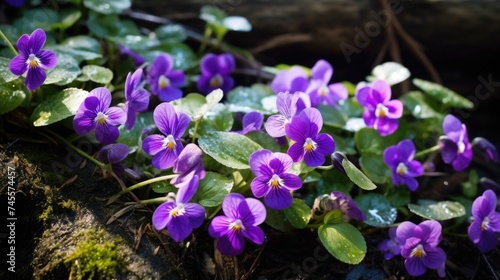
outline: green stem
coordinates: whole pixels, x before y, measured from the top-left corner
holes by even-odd
[[[145,204],[162,203],[168,201],[168,197],[166,196],[164,197],[160,197],[151,199],[143,200],[140,201],[140,204],[145,205]]]
[[[79,154],[83,156],[101,168],[105,168],[106,166],[107,165],[99,161],[83,151],[72,144],[64,138],[52,131],[47,129],[46,131],[70,147],[74,150]]]
[[[322,170],[329,170],[334,168],[334,165],[329,165],[327,166],[318,166],[315,168]]]
[[[322,225],[324,224],[308,224],[304,227],[308,228],[317,229]]]
[[[211,27],[207,25],[207,26],[204,33],[204,40],[201,42],[200,47],[198,51],[198,54],[201,55],[204,51],[206,47],[207,43],[210,39],[212,32],[213,31]]]
[[[15,48],[14,48],[12,44],[0,29],[0,36],[6,43],[11,50],[16,56],[19,55],[19,54]]]
[[[193,135],[192,139],[192,143],[194,143],[196,138],[197,129],[200,121],[201,121],[201,119],[197,121],[196,120],[194,127]]]
[[[144,181],[141,182],[131,186],[126,189],[123,190],[118,193],[117,196],[120,196],[127,193],[131,191],[150,184],[161,181],[166,180],[172,179],[178,176],[178,174],[170,174],[172,175],[168,175],[157,177]]]
[[[423,156],[428,154],[432,152],[438,151],[441,148],[439,147],[441,146],[438,145],[434,146],[430,148],[426,149],[415,154],[414,158],[422,157]]]

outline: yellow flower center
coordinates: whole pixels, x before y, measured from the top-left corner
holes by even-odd
[[[388,108],[382,104],[380,102],[377,106],[375,110],[375,116],[379,118],[384,117],[388,114]]]
[[[185,212],[185,208],[183,204],[181,203],[179,203],[175,208],[170,211],[170,216],[175,218],[176,217],[184,214]]]
[[[245,228],[241,220],[239,219],[236,220],[229,225],[229,229],[234,231],[238,231],[246,229]]]
[[[215,76],[210,79],[210,86],[213,88],[219,88],[223,83],[223,79],[221,75],[220,74],[216,74]]]
[[[408,170],[407,166],[402,162],[400,162],[397,167],[396,169],[396,173],[400,175],[404,175],[407,174]]]
[[[96,122],[101,125],[106,123],[108,116],[101,112],[98,112],[94,120]]]
[[[281,178],[276,174],[275,173],[269,181],[268,181],[267,185],[273,188],[278,188],[283,185],[283,182]]]
[[[171,150],[175,150],[174,149],[176,145],[175,140],[173,136],[174,135],[169,135],[163,139],[163,147]]]
[[[484,231],[488,226],[490,221],[489,217],[485,217],[482,223],[481,224],[481,231]]]
[[[171,82],[170,81],[166,76],[162,75],[161,75],[158,80],[158,85],[159,89],[164,89],[170,86]]]
[[[317,146],[316,142],[315,142],[310,138],[308,137],[305,142],[303,146],[305,151],[308,152],[314,151],[315,150]]]
[[[328,86],[327,88],[326,84],[323,84],[318,90],[319,95],[323,97],[325,97],[329,91]]]
[[[30,68],[35,68],[39,66],[40,66],[40,62],[38,58],[33,54],[30,54],[26,62]]]
[[[410,255],[411,257],[420,258],[424,257],[426,254],[426,252],[424,250],[422,245],[420,244],[413,249]]]

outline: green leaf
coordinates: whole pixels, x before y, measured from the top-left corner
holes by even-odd
[[[323,220],[323,222],[325,225],[332,224],[337,224],[343,222],[343,213],[342,211],[338,209],[334,209],[334,210],[329,211],[326,215]]]
[[[233,112],[240,112],[247,113],[253,111],[259,111],[264,114],[268,115],[277,113],[276,104],[276,96],[268,86],[263,84],[255,84],[250,87],[237,87],[230,91],[227,97],[226,107],[228,105],[229,110]]]
[[[400,133],[397,132],[385,137],[379,135],[378,131],[374,129],[370,128],[362,128],[355,133],[355,137],[356,147],[362,155],[367,152],[381,155],[388,146],[397,144],[400,139]]]
[[[371,190],[376,189],[376,185],[364,174],[352,163],[349,160],[345,159],[342,162],[342,166],[343,166],[346,172],[346,173],[350,180],[361,188],[367,190]]]
[[[190,116],[191,120],[195,122],[200,120],[206,112],[202,112],[201,108],[206,104],[206,100],[204,96],[200,94],[196,93],[191,93],[180,99],[172,101],[171,104],[175,107],[176,111],[182,112]]]
[[[366,220],[363,222],[374,227],[384,227],[393,224],[397,217],[397,209],[393,207],[387,198],[380,194],[371,193],[367,193],[357,197],[355,200],[358,206],[366,216]]]
[[[336,169],[326,172],[324,172],[320,180],[316,184],[316,189],[317,193],[316,194],[317,196],[325,194],[329,194],[334,191],[339,191],[345,193],[350,193],[353,187],[353,182],[346,176]]]
[[[471,101],[457,93],[441,85],[427,81],[419,79],[413,79],[413,84],[419,88],[427,94],[431,96],[441,103],[447,107],[451,107],[471,109],[475,106]]]
[[[156,38],[151,38],[147,36],[141,35],[126,35],[124,36],[108,37],[109,40],[119,45],[123,45],[135,51],[147,50],[148,49],[158,46],[160,43],[158,39]]]
[[[9,68],[10,61],[11,60],[4,57],[0,57],[0,77],[7,83],[8,83],[15,80],[19,78],[19,76],[13,75]]]
[[[339,105],[340,110],[348,117],[351,118],[356,118],[361,116],[364,110],[364,109],[355,98],[349,98],[343,102],[342,101]],[[354,89],[352,89],[353,91],[353,95],[354,93]]]
[[[26,95],[22,90],[18,90],[16,85],[12,83],[0,83],[0,115],[8,112],[13,110],[19,106],[23,101],[26,97]]]
[[[273,152],[280,152],[281,148],[279,144],[277,143],[275,138],[272,137],[268,134],[261,131],[253,131],[246,134],[245,135],[252,140],[264,148],[269,150]]]
[[[85,65],[82,69],[82,74],[87,77],[92,81],[96,83],[105,84],[109,84],[113,78],[113,72],[109,69],[108,68],[96,65]]]
[[[80,50],[100,54],[101,50],[101,47],[99,41],[98,41],[93,37],[88,36],[84,35],[77,35],[79,36],[68,37],[58,45],[65,46],[66,46],[76,50]]]
[[[158,39],[165,42],[179,42],[183,41],[187,39],[187,36],[185,28],[181,25],[177,24],[168,24],[166,25],[162,25],[156,28],[154,31],[155,34]]]
[[[224,11],[219,8],[215,6],[206,5],[201,8],[200,14],[200,18],[210,24],[217,26],[223,26],[223,21],[227,16],[227,15]]]
[[[229,30],[233,31],[244,32],[248,32],[252,30],[252,26],[250,22],[245,18],[240,16],[230,16],[225,18],[224,18],[222,22],[222,25]]]
[[[159,181],[161,182],[156,182],[152,184],[151,183],[151,188],[154,192],[159,194],[163,194],[171,192],[177,192],[178,188],[177,188],[168,182],[170,181]]]
[[[140,31],[134,22],[129,20],[122,20],[115,14],[104,16],[100,14],[95,13],[91,13],[87,22],[87,26],[90,32],[101,38],[116,37],[130,35],[140,35]]]
[[[50,49],[59,54],[62,54],[67,55],[72,57],[79,63],[80,63],[85,60],[91,60],[103,57],[100,53],[91,52],[84,50],[75,49],[71,47],[67,46],[58,45],[54,45],[52,46],[47,46],[47,49]]]
[[[80,105],[88,95],[87,91],[77,88],[67,88],[62,91],[55,94],[51,95],[38,105],[31,116],[34,126],[45,126],[75,115]]]
[[[477,171],[474,169],[469,172],[469,180],[465,182],[461,183],[462,189],[463,194],[467,197],[469,198],[473,198],[477,197],[479,178]]]
[[[342,222],[343,223],[321,225],[317,232],[322,243],[330,254],[341,261],[350,264],[357,264],[361,262],[365,256],[367,250],[366,243],[362,235],[355,227],[348,223]]]
[[[137,118],[135,123],[131,130],[127,130],[124,125],[119,126],[120,135],[117,141],[119,143],[123,143],[130,147],[129,148],[133,150],[139,147],[140,143],[141,132],[145,128],[154,124],[153,116],[152,112],[147,112],[145,113],[141,113],[137,115]]]
[[[406,205],[410,202],[411,194],[407,187],[395,187],[388,193],[387,198],[390,202],[392,206],[397,207],[401,207]]]
[[[199,139],[199,145],[202,150],[220,163],[228,167],[238,169],[245,169],[250,168],[248,161],[251,154],[256,151],[262,149],[262,147],[248,138],[246,136],[231,132],[209,132]]]
[[[419,204],[407,204],[410,211],[424,218],[428,219],[441,221],[459,217],[465,215],[466,211],[464,206],[458,202],[452,201],[444,201],[438,202],[426,200],[418,200]]]
[[[294,198],[291,206],[287,208],[284,209],[284,211],[285,215],[291,224],[296,228],[301,229],[305,227],[308,223],[311,217],[311,210],[307,204],[302,200],[300,199]]]
[[[10,25],[4,24],[0,24],[0,29],[4,34],[10,42],[14,44],[19,38],[22,33],[18,30],[18,28],[14,26],[9,24]],[[6,42],[4,40],[0,40],[0,46],[7,46]],[[9,50],[12,54],[12,57],[15,55]],[[2,76],[0,76],[0,77],[4,77]]]
[[[219,103],[206,113],[200,123],[197,130],[198,138],[210,131],[230,131],[233,125],[234,118],[231,112],[226,108],[224,104]]]
[[[118,14],[122,12],[122,11],[130,8],[131,6],[131,0],[109,0],[105,1],[97,0],[83,0],[83,2],[84,6],[99,13],[107,15],[114,14]]]
[[[200,181],[198,189],[193,199],[196,203],[197,202],[205,207],[215,207],[221,205],[224,198],[230,193],[232,188],[234,185],[234,181],[218,173],[210,172],[206,172],[205,178]]]
[[[57,66],[47,71],[47,77],[44,84],[48,84],[65,85],[70,83],[76,79],[81,72],[78,62],[72,56],[65,54],[57,54],[57,61],[58,59]]]
[[[287,232],[291,231],[295,229],[288,219],[283,211],[279,211],[270,209],[271,208],[266,208],[266,218],[265,223],[272,227],[273,228],[283,232]]]
[[[324,125],[332,126],[334,127],[343,128],[347,122],[348,118],[344,113],[337,108],[336,108],[329,106],[320,105],[317,109],[319,110],[323,118],[323,121]]]
[[[437,101],[419,91],[411,91],[406,94],[400,98],[403,103],[407,109],[411,112],[414,117],[418,119],[433,118],[439,118],[444,119],[444,114],[440,113],[437,105]]]
[[[159,55],[164,54],[165,52],[170,54],[174,63],[174,69],[178,69],[184,71],[197,66],[198,59],[193,51],[190,47],[185,44],[181,42],[169,42],[158,46],[149,51],[139,53],[146,61],[151,62]]]
[[[52,29],[60,29],[64,30],[72,26],[80,19],[82,14],[80,10],[74,9],[67,9],[60,11],[61,19],[61,21],[57,23],[52,24]]]
[[[60,17],[56,11],[52,9],[42,8],[38,8],[34,9],[30,9],[25,11],[22,17],[15,20],[13,24],[20,34],[31,34],[35,29],[40,28],[46,31],[51,30],[53,24],[60,22]]]
[[[361,169],[373,182],[381,184],[386,183],[391,177],[391,171],[389,167],[385,163],[383,159],[382,155],[370,152],[366,152],[359,158],[359,162]]]

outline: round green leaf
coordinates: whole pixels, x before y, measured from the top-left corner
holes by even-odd
[[[273,228],[283,232],[288,232],[294,230],[294,228],[286,216],[283,211],[279,211],[270,209],[271,208],[266,208],[266,218],[265,223],[272,227]]]
[[[188,38],[187,37],[186,31],[184,27],[182,25],[176,24],[168,24],[166,25],[162,25],[158,27],[154,30],[154,32],[157,38],[163,42],[178,42],[183,41]]]
[[[367,190],[371,190],[376,189],[376,185],[363,173],[353,164],[349,161],[349,160],[345,159],[342,162],[342,166],[343,166],[346,172],[346,173],[350,180],[361,188]]]
[[[206,172],[205,178],[200,181],[198,189],[193,199],[196,202],[205,207],[215,207],[221,205],[224,198],[230,193],[232,188],[234,185],[234,181],[218,173],[210,172]]]
[[[50,49],[59,54],[64,54],[72,57],[79,63],[85,60],[91,60],[99,58],[102,58],[102,55],[99,53],[87,51],[85,50],[75,49],[71,47],[67,46],[60,45],[57,45],[53,46],[49,46],[46,48]]]
[[[0,57],[0,77],[7,83],[8,83],[19,78],[15,75],[9,70],[10,59],[8,59],[4,57]]]
[[[106,84],[110,83],[113,78],[113,72],[109,69],[108,68],[96,65],[85,65],[82,69],[82,74],[88,77],[91,81],[102,84]]]
[[[103,38],[116,37],[130,35],[140,35],[140,32],[137,26],[133,21],[127,20],[122,20],[115,14],[104,16],[100,14],[95,13],[91,13],[87,22],[87,26],[90,31],[97,36]]]
[[[449,107],[472,109],[474,105],[470,100],[451,90],[438,84],[423,80],[419,79],[413,79],[413,84],[419,88],[427,94],[446,106]]]
[[[118,14],[122,12],[122,11],[131,7],[131,0],[109,0],[105,1],[99,0],[83,0],[83,2],[84,6],[99,13],[108,15],[111,14]]]
[[[108,37],[110,41],[114,42],[119,45],[123,45],[135,51],[146,50],[159,45],[160,43],[158,39],[156,38],[151,38],[147,36],[141,35],[124,35],[126,36]]]
[[[171,192],[177,192],[178,189],[167,181],[159,181],[161,182],[156,182],[152,184],[151,185],[151,189],[156,193],[163,194]]]
[[[81,72],[78,62],[71,56],[66,54],[59,53],[57,56],[58,63],[54,68],[47,71],[47,77],[44,84],[49,84],[64,85],[68,84],[75,80]]]
[[[385,148],[389,147],[388,146],[397,144],[400,138],[396,133],[394,133],[388,136],[383,137],[379,134],[377,130],[370,128],[362,128],[355,133],[355,139],[356,147],[362,155],[367,152],[370,152],[376,154],[382,154]]]
[[[140,143],[141,132],[145,128],[154,124],[153,116],[152,112],[147,112],[145,113],[141,113],[137,115],[136,121],[134,125],[131,130],[127,130],[124,125],[119,126],[120,135],[117,141],[119,143],[123,143],[130,147],[129,148],[133,150],[139,147]]]
[[[94,53],[100,53],[101,51],[101,47],[99,42],[94,38],[89,36],[83,35],[79,35],[77,36],[69,37],[59,44],[60,45],[69,47],[73,49],[86,51]]]
[[[245,169],[249,168],[248,160],[251,154],[256,151],[262,149],[262,147],[248,138],[246,136],[231,132],[209,132],[199,139],[199,145],[202,150],[220,163],[231,168],[240,169]]]
[[[363,153],[359,160],[359,163],[362,170],[373,182],[377,183],[382,184],[388,181],[391,177],[391,173],[390,169],[383,160],[382,155],[378,154],[375,154],[371,152]]]
[[[232,90],[228,93],[226,105],[230,111],[235,112],[240,112],[247,113],[253,111],[259,111],[262,113],[267,115],[277,113],[276,104],[276,96],[269,87],[269,86],[261,84],[255,84],[250,87],[237,87]]]
[[[287,208],[284,209],[284,211],[285,215],[291,224],[296,228],[301,229],[305,227],[308,223],[310,219],[311,215],[311,210],[307,204],[302,200],[300,199],[294,198],[291,206]]]
[[[72,26],[80,19],[82,14],[80,10],[74,9],[67,9],[60,11],[61,19],[61,21],[53,24],[52,25],[52,29],[66,29]]]
[[[338,209],[334,209],[334,210],[329,211],[324,218],[323,221],[325,225],[330,224],[337,224],[343,222],[343,213],[342,211]]]
[[[279,144],[276,142],[275,138],[272,137],[268,134],[261,131],[253,131],[244,135],[246,135],[246,136],[264,148],[274,152],[280,152],[281,148]]]
[[[16,27],[20,34],[31,34],[35,29],[40,28],[46,31],[51,30],[52,25],[56,23],[60,22],[60,17],[56,10],[45,8],[37,8],[35,9],[29,9],[24,12],[22,17],[15,20],[13,24]]]
[[[330,224],[326,224],[319,227],[318,232],[319,237],[322,243],[330,254],[341,261],[350,264],[357,264],[361,262],[365,256],[367,249],[365,240],[359,231],[355,227],[348,223],[342,222],[343,223]]]
[[[389,201],[382,195],[373,193],[369,193],[359,196],[355,200],[358,206],[366,216],[366,220],[363,222],[371,226],[378,227],[384,227],[393,224],[397,217],[397,209],[393,207]]]
[[[466,211],[464,206],[458,202],[450,201],[445,201],[437,202],[425,200],[420,200],[418,204],[407,204],[410,211],[418,215],[427,219],[436,220],[440,221],[460,217],[466,214]]]
[[[196,122],[200,120],[206,112],[202,112],[200,109],[206,104],[206,100],[204,96],[200,94],[196,93],[191,93],[182,98],[172,101],[171,104],[175,107],[176,111],[182,112],[190,116],[192,121]]]
[[[16,86],[12,83],[0,83],[0,114],[4,114],[17,108],[23,101],[26,97],[26,94],[22,90],[18,90]]]
[[[340,128],[344,127],[348,119],[348,118],[343,112],[336,108],[330,106],[326,106],[322,105],[318,107],[318,111],[319,110],[323,118],[323,123],[326,125]]]
[[[200,18],[210,24],[217,26],[223,26],[223,21],[227,16],[227,15],[224,11],[219,8],[215,6],[206,5],[201,8],[200,14]]]
[[[68,88],[50,96],[37,106],[32,115],[31,118],[33,122],[34,126],[45,126],[59,121],[69,117],[75,115],[80,105],[88,95],[88,92],[84,90],[76,88]]]
[[[209,131],[227,131],[231,130],[234,120],[232,113],[228,110],[224,104],[219,103],[205,114],[198,127],[197,132],[198,136],[202,136]]]

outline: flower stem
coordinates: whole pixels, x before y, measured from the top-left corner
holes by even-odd
[[[196,120],[194,127],[192,141],[193,144],[195,142],[197,130],[199,123],[201,120],[201,119],[197,121]]]
[[[172,179],[178,176],[178,174],[170,174],[172,175],[168,175],[157,177],[150,179],[146,180],[131,186],[119,192],[117,195],[122,195],[131,191],[150,184],[161,181],[166,180]]]
[[[432,152],[438,151],[441,148],[439,147],[441,146],[437,145],[435,146],[434,146],[419,152],[415,154],[414,158],[416,158],[421,157],[428,154]]]
[[[14,48],[12,44],[9,40],[0,29],[0,36],[6,43],[11,50],[15,55],[15,56],[19,55],[19,54],[15,48]]]
[[[164,197],[159,197],[151,199],[143,200],[140,201],[140,204],[145,205],[145,204],[162,203],[168,201],[168,197],[166,196]]]
[[[105,168],[106,166],[107,165],[99,161],[83,151],[72,144],[64,138],[52,131],[47,129],[46,131],[50,134],[58,139],[70,147],[78,153],[86,158],[101,168]]]

